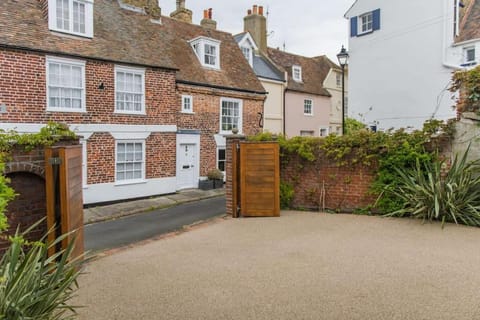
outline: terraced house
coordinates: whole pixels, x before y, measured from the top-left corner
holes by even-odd
[[[0,117],[0,128],[23,132],[36,132],[49,121],[63,122],[82,137],[84,198],[86,204],[135,198],[174,192],[182,188],[197,187],[199,179],[205,176],[210,169],[224,166],[224,136],[236,128],[242,133],[253,134],[260,130],[258,118],[263,109],[265,91],[246,61],[232,35],[217,30],[211,11],[206,11],[201,25],[192,25],[192,12],[185,8],[185,1],[177,1],[177,10],[168,17],[162,16],[156,0],[2,0],[0,4]]]

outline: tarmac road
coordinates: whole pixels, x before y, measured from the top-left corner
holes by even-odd
[[[84,229],[85,246],[85,250],[92,251],[97,251],[120,247],[151,238],[160,235],[182,229],[184,226],[193,224],[197,222],[207,220],[222,215],[226,214],[225,203],[225,197],[218,197],[209,199],[187,203],[165,209],[156,210],[136,215],[109,221],[86,225]]]

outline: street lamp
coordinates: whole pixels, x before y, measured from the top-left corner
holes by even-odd
[[[348,63],[349,54],[346,50],[342,44],[342,46],[341,51],[337,54],[337,58],[341,67],[342,71],[342,135],[346,134],[345,133],[345,67]]]

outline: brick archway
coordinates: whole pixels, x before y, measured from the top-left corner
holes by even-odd
[[[45,180],[45,168],[42,166],[28,162],[10,162],[6,164],[4,172],[5,175],[18,172],[24,172],[31,173],[40,177]]]

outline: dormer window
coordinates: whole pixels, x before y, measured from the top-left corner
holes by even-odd
[[[195,39],[190,42],[193,49],[202,66],[210,68],[220,69],[220,42],[216,40],[204,37],[200,37]]]
[[[49,28],[50,30],[82,36],[92,38],[93,36],[93,0],[48,0]]]
[[[301,66],[295,65],[293,66],[292,67],[292,74],[293,80],[298,82],[302,82],[302,71]]]
[[[245,57],[251,66],[253,66],[253,53],[251,48],[249,47],[241,47],[242,52]]]

